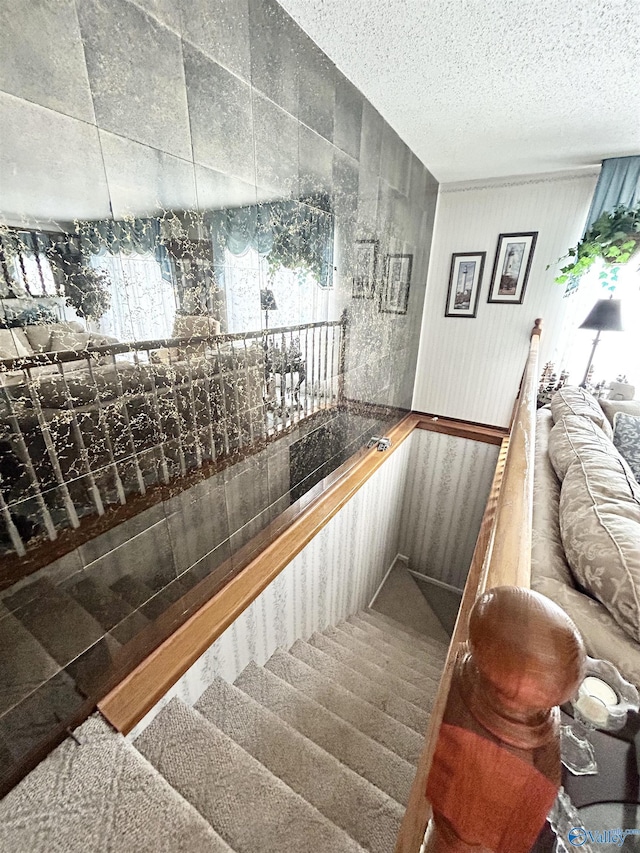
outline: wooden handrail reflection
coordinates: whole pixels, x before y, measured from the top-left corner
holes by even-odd
[[[478,725],[486,738],[495,740],[500,756],[514,747],[507,746],[509,721],[504,722],[500,735],[489,733],[481,710],[470,711],[467,690],[462,673],[470,652],[467,642],[469,616],[478,598],[487,590],[497,587],[520,587],[527,604],[521,614],[522,624],[511,623],[513,631],[522,636],[531,636],[531,628],[540,606],[534,593],[529,593],[533,488],[533,463],[539,344],[542,320],[536,320],[531,336],[528,358],[514,411],[509,438],[503,442],[489,499],[484,516],[447,659],[427,732],[425,746],[419,762],[407,809],[396,844],[396,853],[418,853],[432,811],[426,795],[427,783],[439,740],[443,735],[442,721],[475,734]],[[431,830],[427,850],[433,853],[444,851],[483,850],[481,833],[476,841],[462,840],[446,821],[440,821],[440,835]],[[574,650],[569,654],[571,673],[564,692],[573,690],[573,680],[580,677],[583,652],[578,636],[566,624],[565,646]],[[547,776],[555,783],[560,769],[556,730],[552,725],[547,732]],[[537,630],[543,633],[543,644],[554,631],[554,619],[563,619],[551,608],[550,622],[543,619]],[[544,702],[534,709],[536,713],[554,716],[551,706],[544,708]],[[544,694],[555,702],[561,692],[556,694]],[[514,711],[512,707],[510,713],[526,713],[527,708]],[[476,793],[482,795],[481,786],[476,784]],[[468,803],[469,812],[474,804]],[[532,761],[531,754],[525,760]]]

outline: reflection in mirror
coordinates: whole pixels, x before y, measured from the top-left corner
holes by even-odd
[[[346,320],[328,320],[332,313],[334,222],[329,198],[325,195],[306,202],[280,201],[210,211],[170,211],[160,216],[77,222],[67,229],[29,230],[6,226],[0,230],[2,400],[4,433],[0,446],[1,463],[7,485],[0,496],[4,548],[24,556],[30,544],[57,537],[60,528],[78,526],[85,515],[104,515],[110,505],[125,505],[128,497],[249,448],[274,437],[310,415],[338,405],[343,387]],[[265,311],[263,292],[272,294]]]

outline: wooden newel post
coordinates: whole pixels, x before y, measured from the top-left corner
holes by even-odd
[[[426,789],[434,813],[427,834],[426,853],[529,853],[555,798],[560,784],[559,705],[574,695],[584,675],[585,650],[579,634],[570,618],[550,600],[528,589],[505,586],[492,589],[478,599],[469,617],[469,639],[459,653]]]

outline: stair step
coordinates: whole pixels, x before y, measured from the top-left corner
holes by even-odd
[[[196,704],[196,709],[255,758],[371,853],[388,853],[394,846],[404,810],[397,802],[347,767],[241,690],[217,678]]]
[[[356,614],[357,618],[371,627],[375,629],[390,639],[394,638],[402,642],[411,649],[420,651],[424,653],[443,654],[443,650],[448,649],[448,644],[442,641],[414,631],[408,628],[406,630],[394,620],[370,610],[365,610]]]
[[[413,642],[422,643],[428,646],[433,644],[440,645],[446,641],[433,638],[428,635],[401,623],[385,614],[372,609],[367,609],[360,611],[358,615],[364,619],[369,620],[383,629],[395,633],[402,639],[408,639]]]
[[[383,641],[397,649],[414,657],[439,662],[442,657],[443,649],[441,644],[436,641],[431,641],[436,644],[431,646],[418,642],[410,637],[401,638],[395,633],[389,630],[389,626],[374,623],[365,619],[365,614],[361,612],[352,616],[348,617],[347,623],[356,626],[369,635]]]
[[[173,699],[135,741],[135,745],[180,793],[193,805],[237,853],[282,853],[283,848],[301,853],[318,853],[323,850],[339,853],[361,853],[362,847],[214,725],[178,699]]]
[[[426,709],[420,708],[398,696],[384,685],[367,678],[314,646],[299,640],[294,643],[289,653],[301,660],[329,679],[333,680],[392,717],[422,735],[426,731],[429,715]]]
[[[96,578],[87,576],[84,572],[80,572],[81,577],[75,575],[68,581],[62,584],[62,588],[88,612],[92,615],[105,631],[110,630],[134,612],[134,607],[115,592]]]
[[[121,735],[113,732],[103,719],[96,714],[75,731],[81,746],[69,737],[0,802],[0,849],[9,853],[50,853],[54,850],[69,853],[86,853],[90,851],[109,851],[113,853],[174,853],[179,850],[218,853],[233,853],[227,845],[195,809],[179,795]]]
[[[415,770],[413,766],[359,731],[267,670],[252,663],[236,679],[236,686],[279,716],[285,721],[361,776],[388,794],[398,802],[406,805]]]
[[[337,625],[335,629],[348,634],[364,643],[371,648],[377,649],[385,655],[396,657],[398,661],[422,674],[430,675],[438,680],[442,671],[442,664],[439,658],[436,662],[425,655],[412,655],[405,651],[403,647],[394,645],[381,637],[378,632],[364,629],[354,622],[346,621]]]
[[[427,674],[405,665],[397,654],[391,655],[367,644],[360,639],[345,632],[332,628],[323,632],[325,636],[363,660],[371,662],[393,676],[398,677],[428,694],[437,689],[440,675],[440,671],[434,670]]]
[[[429,691],[419,689],[403,679],[388,672],[383,668],[347,649],[323,634],[315,634],[309,639],[310,643],[354,670],[374,681],[384,684],[387,688],[418,707],[430,710],[434,697]]]
[[[405,725],[331,679],[324,676],[298,658],[282,650],[277,650],[265,664],[266,668],[314,701],[357,728],[364,734],[386,747],[407,761],[415,765],[422,750],[423,739],[415,730]]]
[[[3,603],[34,637],[47,652],[63,668],[104,636],[103,628],[84,608],[61,588],[43,577],[12,595],[5,597]]]

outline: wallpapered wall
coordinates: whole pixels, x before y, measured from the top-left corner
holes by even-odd
[[[402,508],[399,546],[400,553],[409,558],[408,568],[461,590],[464,586],[493,477],[499,450],[497,446],[424,430],[416,430],[412,436]]]
[[[259,290],[272,287],[278,304],[268,317],[269,327],[338,320],[346,307],[349,321],[344,396],[360,407],[307,426],[180,495],[180,468],[199,464],[188,393],[189,365],[181,373],[183,406],[178,415],[168,394],[169,422],[186,424],[187,451],[172,440],[162,451],[175,487],[143,514],[102,534],[3,594],[0,615],[0,752],[4,774],[100,688],[124,647],[179,597],[212,572],[287,505],[359,448],[387,422],[369,404],[410,408],[438,183],[371,105],[273,0],[61,0],[32,3],[8,0],[0,8],[0,237],[10,254],[7,269],[0,270],[0,315],[8,318],[31,302],[22,279],[35,276],[35,302],[70,319],[74,315],[48,277],[49,250],[62,259],[52,273],[85,281],[87,268],[107,270],[112,305],[87,331],[134,341],[174,334],[177,311],[199,314],[235,331],[259,331],[266,323]],[[52,386],[43,407],[81,516],[94,513],[100,496],[108,515],[115,499],[113,467],[104,468],[90,489],[76,431],[64,418],[68,400]],[[34,502],[10,424],[0,416],[3,485],[10,470],[9,510],[25,541],[44,537],[43,506]],[[225,391],[262,418],[224,435],[222,451],[231,457],[251,432],[271,428],[281,412],[264,421],[264,347],[257,342]],[[25,423],[55,525],[68,526],[63,491],[50,470],[34,418]],[[91,394],[91,382],[70,383],[71,403],[85,406],[82,422],[90,466],[97,445],[106,453],[104,434],[96,441],[97,407],[80,396]],[[128,495],[144,476],[148,488],[158,482],[158,451],[154,448],[137,479],[130,458],[122,459],[121,484]],[[148,408],[156,366],[150,361],[145,401],[134,417],[145,441],[158,427]],[[406,306],[401,285],[409,263],[387,277],[390,255],[412,256],[411,277]],[[357,246],[367,240],[373,266],[354,283]],[[271,268],[268,247],[279,239],[279,259],[302,259],[308,266]],[[0,544],[13,565],[18,562],[7,530],[0,529]],[[22,249],[23,270],[14,239],[17,232],[30,234]],[[41,282],[32,246],[38,246],[45,282]],[[118,440],[118,418],[103,420]],[[14,394],[22,400],[29,387],[25,381]],[[290,447],[295,441],[295,470],[289,463]],[[317,404],[336,403],[318,393]]]
[[[507,426],[524,366],[530,330],[536,317],[543,317],[544,323],[540,363],[553,358],[562,340],[564,320],[574,309],[574,300],[564,298],[564,288],[554,283],[556,262],[580,237],[597,179],[598,169],[590,168],[578,172],[446,185],[440,191],[413,404],[414,409],[441,415],[501,426]],[[538,231],[538,237],[523,305],[487,304],[489,284],[499,233]],[[487,255],[476,319],[444,317],[452,253],[486,251]]]
[[[217,675],[231,682],[252,659],[262,665],[278,647],[289,648],[296,639],[306,639],[312,634],[338,622],[368,605],[399,550],[400,525],[404,490],[415,434],[389,456],[385,463],[304,549],[201,657],[129,735],[133,739],[175,694],[192,705]]]

